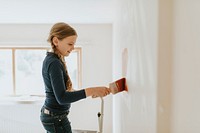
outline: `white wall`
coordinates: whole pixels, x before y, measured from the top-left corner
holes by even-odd
[[[158,63],[157,66],[157,116],[157,133],[170,133],[171,131],[171,113],[172,95],[173,91],[172,90],[172,57],[173,59],[172,50],[172,34],[173,30],[172,23],[173,4],[172,0],[162,0],[158,2],[158,15],[158,44],[157,53],[158,51],[157,58]]]
[[[20,104],[16,102],[0,101],[0,111],[1,109],[0,116],[0,132],[3,133],[10,133],[14,132],[19,133],[45,133],[45,132],[39,119],[40,113],[41,104],[40,103],[26,104]]]
[[[200,19],[199,15],[200,11],[199,4],[200,6],[200,0],[175,0],[173,7],[174,12],[173,17],[174,21],[173,22],[174,26],[173,51],[173,78],[172,111],[172,117],[171,121],[172,125],[172,133],[200,133],[200,108],[199,104],[200,98],[200,57],[200,36],[199,38],[200,32]]]
[[[116,20],[114,24],[114,28],[113,35],[114,33],[113,56],[113,79],[117,79],[122,77],[122,52],[124,48],[128,48],[128,68],[126,77],[128,84],[128,92],[123,92],[118,94],[114,96],[113,103],[113,108],[114,112],[113,117],[113,133],[156,133],[156,108],[157,104],[156,100],[157,90],[157,34],[158,8],[158,4],[157,0],[150,0],[146,1],[142,0],[123,0],[125,1],[118,0],[116,4],[117,5]]]
[[[82,57],[83,55],[82,63],[83,75],[83,79],[82,83],[83,87],[97,86],[100,85],[100,86],[104,85],[108,86],[109,82],[113,81],[112,80],[112,25],[110,24],[92,24],[94,25],[88,24],[90,25],[74,25],[78,32],[80,39],[79,41],[82,43]],[[100,99],[96,99],[95,102],[91,99],[87,99],[89,100],[84,101],[79,104],[74,104],[71,113],[73,116],[72,120],[76,118],[76,123],[74,123],[74,127],[84,129],[84,128],[89,129],[97,130],[98,128],[97,114],[100,110]],[[112,131],[112,96],[109,96],[105,98],[104,122],[104,132],[107,133],[111,133]]]
[[[118,78],[122,76],[121,59],[123,48],[128,48],[129,54],[128,53],[129,61],[127,76],[129,89],[128,93],[124,92],[115,96],[113,100],[114,107],[113,110],[115,110],[113,117],[113,129],[114,133],[156,133],[200,133],[200,114],[199,98],[200,90],[200,61],[199,63],[200,57],[199,51],[200,47],[200,41],[199,37],[200,33],[200,20],[199,16],[200,10],[200,1],[196,0],[177,0],[159,1],[153,0],[149,1],[131,0],[122,1],[118,0],[117,19],[114,25],[114,62],[113,69],[114,79]]]
[[[82,88],[88,87],[102,85],[107,86],[112,80],[112,29],[112,24],[71,24],[76,29],[78,33],[78,37],[77,44],[82,46]],[[21,45],[24,46],[49,46],[46,42],[47,36],[52,24],[0,24],[0,46],[9,46],[10,44],[13,46]],[[10,125],[6,125],[5,122],[1,121],[5,125],[1,125],[0,132],[5,130],[5,133],[10,132],[7,129],[11,126],[13,131],[18,128],[19,133],[27,132],[42,132],[43,130],[41,127],[39,119],[39,113],[41,104],[33,104],[31,108],[28,108],[29,105],[20,105],[20,109],[21,109],[23,113],[20,113],[19,106],[11,104],[7,105],[0,103],[0,110],[2,110],[0,117],[5,116],[9,116],[9,113],[17,113],[11,116],[17,115],[16,118],[11,119],[11,124],[15,124],[17,125],[24,122],[29,118],[31,112],[31,119],[28,125],[23,127],[19,126]],[[76,103],[72,104],[71,112],[69,117],[72,123],[72,127],[75,129],[83,129],[98,130],[98,119],[97,114],[100,110],[100,99],[87,98],[86,100],[82,100]],[[112,96],[105,97],[105,99],[104,129],[105,133],[112,133]],[[5,108],[6,105],[9,108]]]

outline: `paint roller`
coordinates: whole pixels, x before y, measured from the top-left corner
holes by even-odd
[[[114,94],[124,91],[128,91],[127,83],[126,82],[126,78],[123,78],[119,79],[109,84],[109,88],[111,89],[111,93]]]

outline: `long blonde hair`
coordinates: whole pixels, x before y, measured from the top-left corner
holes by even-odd
[[[66,71],[67,77],[68,75],[68,81],[67,79],[66,86],[68,91],[72,91],[73,90],[72,85],[72,83],[70,77],[69,77],[64,56],[61,55],[57,49],[53,42],[53,38],[56,37],[60,40],[61,40],[67,37],[75,35],[77,36],[77,34],[74,28],[73,28],[69,25],[63,22],[59,22],[59,23],[54,24],[51,29],[47,41],[51,44],[52,50],[59,58],[63,64],[64,67]]]

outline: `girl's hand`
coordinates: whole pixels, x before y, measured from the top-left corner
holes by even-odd
[[[101,97],[108,96],[106,95],[110,94],[110,89],[106,87],[93,87],[85,89],[86,94],[87,98],[88,96],[92,96],[92,98]]]

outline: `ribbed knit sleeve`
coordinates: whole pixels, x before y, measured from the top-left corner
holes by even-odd
[[[48,71],[51,83],[52,88],[56,99],[59,104],[62,105],[63,105],[78,101],[78,100],[86,98],[85,90],[82,90],[70,92],[66,91],[65,79],[64,76],[65,76],[63,72],[63,67],[59,60],[54,60],[49,64]]]

